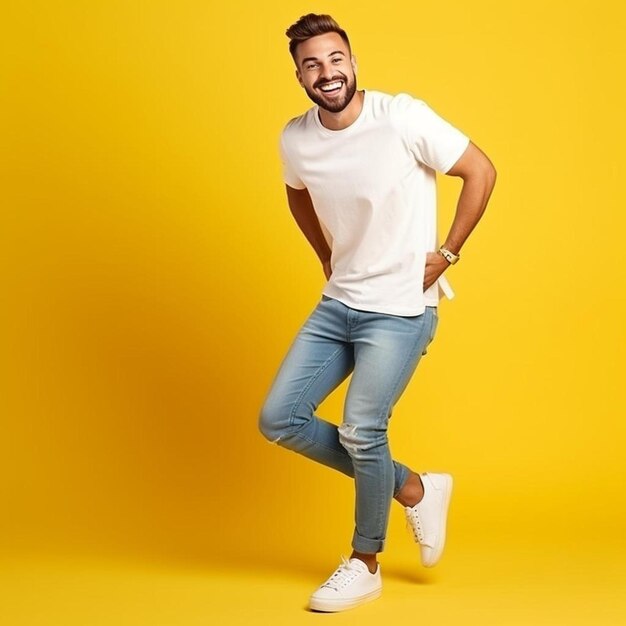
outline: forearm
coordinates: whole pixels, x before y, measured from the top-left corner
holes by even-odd
[[[330,261],[331,254],[331,250],[321,229],[320,224],[312,207],[302,208],[292,208],[291,212],[295,219],[300,229],[314,250],[321,262],[325,263]]]
[[[470,234],[483,215],[495,184],[496,176],[495,170],[488,169],[483,172],[464,177],[463,186],[457,204],[455,216],[446,239],[442,245],[457,255]]]

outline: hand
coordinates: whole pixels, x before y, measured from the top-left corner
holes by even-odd
[[[327,280],[329,280],[332,273],[331,265],[330,264],[330,260],[322,262],[323,270]]]
[[[426,257],[426,263],[424,273],[423,290],[425,291],[435,283],[435,282],[450,264],[442,255],[437,252],[427,252]]]

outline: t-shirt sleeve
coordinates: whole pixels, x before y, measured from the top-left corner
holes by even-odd
[[[416,159],[439,172],[446,173],[456,162],[461,156],[469,144],[470,138],[461,131],[439,115],[424,101],[413,97],[408,94],[399,94],[396,98],[396,110],[404,137]]]
[[[303,189],[307,188],[295,172],[285,145],[284,138],[284,132],[281,132],[279,140],[279,147],[280,157],[282,164],[282,173],[283,181],[292,188],[299,189]]]

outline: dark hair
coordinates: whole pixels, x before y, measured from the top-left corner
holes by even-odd
[[[310,13],[301,17],[287,29],[285,34],[290,38],[289,49],[293,59],[296,61],[295,55],[297,46],[301,43],[312,37],[330,32],[335,32],[339,34],[346,44],[351,55],[351,48],[349,39],[346,33],[330,15]]]

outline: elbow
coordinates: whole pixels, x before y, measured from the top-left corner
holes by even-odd
[[[493,186],[495,183],[497,176],[497,172],[494,165],[490,159],[484,154],[482,161],[481,159],[479,170],[482,177],[489,183]]]
[[[488,183],[491,189],[494,187],[497,179],[497,172],[495,168],[491,162],[490,162],[489,166],[487,169],[486,175]]]
[[[495,185],[497,177],[497,172],[495,167],[491,161],[486,157],[481,164],[477,169],[475,174],[476,178],[480,179],[483,185],[491,190]]]
[[[461,176],[465,182],[471,182],[472,184],[476,184],[486,188],[492,189],[495,185],[497,177],[497,172],[491,161],[486,161],[486,162],[474,168],[466,174]]]
[[[493,164],[489,163],[489,165],[483,175],[483,182],[485,198],[485,208],[492,194],[497,178],[497,172]]]

